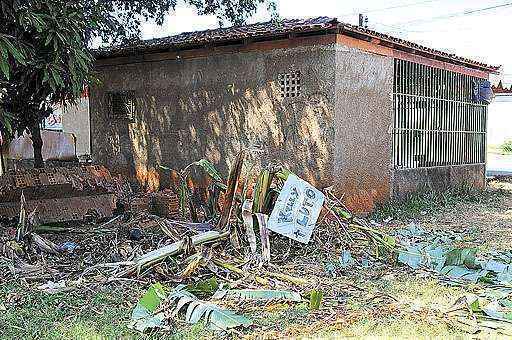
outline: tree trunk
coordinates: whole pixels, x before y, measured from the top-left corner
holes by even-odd
[[[34,168],[42,168],[44,167],[44,163],[42,155],[42,151],[43,141],[41,135],[40,127],[39,123],[34,123],[30,128],[31,138],[33,143],[34,155]]]

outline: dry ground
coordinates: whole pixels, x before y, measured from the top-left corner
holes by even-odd
[[[430,216],[422,216],[416,220],[428,228],[434,229],[447,228],[464,234],[470,242],[485,249],[494,250],[512,250],[512,180],[503,179],[499,181],[495,180],[489,182],[487,192],[473,201],[466,201],[458,202],[451,207]]]
[[[407,338],[448,338],[499,337],[499,334],[467,334],[444,323],[442,314],[463,292],[473,290],[472,286],[460,287],[443,286],[435,277],[422,273],[416,273],[402,266],[388,266],[376,263],[365,269],[360,267],[348,270],[337,269],[333,272],[329,266],[337,259],[336,249],[324,249],[323,251],[295,254],[308,260],[293,261],[277,265],[292,272],[298,272],[307,277],[314,278],[318,288],[324,291],[325,297],[322,308],[315,312],[309,312],[307,303],[296,304],[276,303],[261,305],[246,304],[234,306],[253,318],[256,325],[239,333],[233,333],[222,336],[229,338],[320,338],[358,337]],[[158,338],[181,339],[211,338],[215,337],[200,324],[191,327],[181,324],[172,332],[162,332],[144,335],[132,332],[126,328],[132,308],[148,285],[131,282],[106,286],[92,286],[82,290],[50,295],[37,291],[32,284],[19,282],[0,285],[0,339],[34,338],[46,339]],[[391,228],[399,227],[411,222],[417,222],[430,229],[450,229],[461,233],[468,244],[474,244],[484,250],[498,249],[510,250],[512,237],[512,182],[493,181],[485,193],[477,195],[447,196],[434,203],[428,199],[385,209],[375,216],[385,216],[391,211],[397,213],[396,219],[389,223]]]

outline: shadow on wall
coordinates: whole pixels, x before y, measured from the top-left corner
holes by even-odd
[[[185,88],[159,88],[148,93],[137,89],[137,108],[134,121],[116,120],[98,126],[102,132],[93,134],[96,160],[107,165],[115,172],[137,179],[138,185],[147,190],[155,190],[173,184],[172,175],[158,168],[161,164],[179,170],[195,160],[206,158],[213,162],[223,174],[227,175],[231,163],[242,147],[260,148],[260,152],[253,152],[250,160],[256,168],[272,162],[279,162],[307,180],[321,187],[330,185],[332,180],[332,156],[334,144],[333,105],[328,96],[320,91],[293,98],[281,98],[280,90],[275,82],[268,82],[260,86],[239,88],[234,84],[219,84],[216,90],[198,86],[191,91]],[[98,112],[106,112],[107,95],[102,93]],[[195,173],[196,185],[205,187],[209,180]]]

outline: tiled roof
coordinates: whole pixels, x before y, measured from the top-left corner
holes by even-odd
[[[235,27],[231,27],[191,32],[187,32],[172,36],[138,41],[130,44],[101,49],[96,50],[96,55],[99,57],[123,55],[130,53],[142,51],[168,49],[174,49],[178,50],[184,48],[211,43],[219,43],[244,39],[249,38],[258,38],[271,37],[293,33],[313,32],[336,28],[337,22],[336,18],[322,17],[317,18],[299,19],[289,19],[259,23]]]
[[[342,23],[338,23],[339,31],[343,32],[360,34],[367,37],[377,38],[378,39],[413,50],[423,52],[427,54],[444,58],[475,67],[495,71],[499,70],[500,66],[489,65],[485,63],[456,55],[431,48],[406,40],[398,38],[382,33],[376,31],[353,25]]]
[[[512,86],[511,84],[510,88],[504,87],[502,81],[500,81],[497,86],[492,86],[493,93],[498,94],[512,94]]]
[[[247,39],[268,39],[294,33],[299,34],[307,33],[338,32],[362,39],[376,38],[393,46],[392,48],[418,51],[433,57],[445,59],[471,67],[493,71],[497,71],[500,66],[494,66],[427,47],[382,33],[361,27],[339,22],[336,18],[328,17],[318,17],[303,19],[286,19],[233,27],[183,33],[167,37],[136,41],[129,44],[99,49],[95,51],[96,58],[102,58],[131,55],[136,53],[170,50],[177,50],[210,44],[220,44]]]

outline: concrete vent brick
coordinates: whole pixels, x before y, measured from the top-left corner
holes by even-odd
[[[301,95],[301,71],[293,71],[288,73],[280,73],[278,76],[280,86],[281,94],[281,98],[298,97]]]

